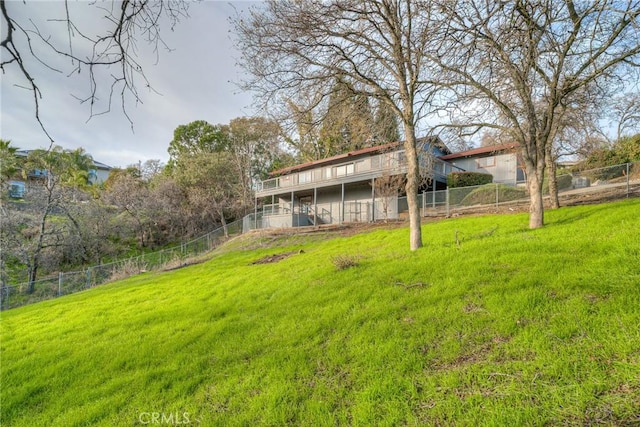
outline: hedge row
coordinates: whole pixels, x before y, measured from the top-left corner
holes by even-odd
[[[475,186],[487,184],[493,182],[493,176],[490,174],[481,173],[477,172],[451,172],[447,177],[447,184],[449,188],[453,188]]]

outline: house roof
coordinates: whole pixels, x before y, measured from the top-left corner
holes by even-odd
[[[498,152],[512,150],[520,146],[518,143],[505,143],[507,144],[502,144],[483,147],[473,149],[449,154],[438,157],[442,160],[451,160],[460,158],[478,156],[484,154],[490,154]]]
[[[270,176],[276,176],[285,175],[294,172],[300,171],[334,163],[338,161],[367,154],[381,153],[401,147],[403,143],[399,141],[381,145],[364,148],[345,153],[322,159],[296,165],[270,172],[269,173]],[[427,138],[431,138],[431,144],[435,146],[443,152],[450,153],[450,151],[442,141],[437,137],[429,137],[419,138],[416,142],[421,143],[427,142]]]
[[[110,170],[113,168],[112,167],[105,164],[96,160],[92,159],[93,163],[93,164],[97,169],[106,170]],[[14,154],[20,157],[27,157],[31,151],[35,151],[33,150],[17,150]]]

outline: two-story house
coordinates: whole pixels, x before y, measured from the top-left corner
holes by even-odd
[[[324,159],[297,165],[272,172],[271,178],[258,183],[256,191],[256,208],[254,213],[245,218],[244,229],[279,227],[291,227],[350,222],[368,222],[385,218],[398,218],[402,210],[398,205],[397,198],[403,194],[404,185],[398,186],[395,203],[384,203],[376,189],[376,180],[391,176],[406,174],[407,168],[403,144],[398,142],[377,146],[369,147]],[[445,188],[447,173],[459,169],[438,157],[452,153],[438,137],[420,139],[419,144],[419,158],[423,158],[430,152],[433,156],[433,180],[427,188]]]

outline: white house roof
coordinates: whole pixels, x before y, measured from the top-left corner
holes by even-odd
[[[108,171],[112,169],[112,167],[105,164],[96,160],[92,159],[93,161],[93,165],[97,168],[95,169],[106,170]],[[15,153],[16,156],[23,157],[27,157],[30,152],[35,151],[33,150],[17,150]]]

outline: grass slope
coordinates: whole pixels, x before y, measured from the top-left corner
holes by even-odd
[[[163,274],[147,274],[66,297],[4,312],[1,326],[1,422],[3,426],[74,426],[150,424],[154,411],[164,423],[214,425],[554,425],[636,425],[640,419],[640,200],[564,209],[547,212],[547,227],[528,231],[526,215],[492,216],[447,220],[423,226],[426,248],[408,252],[408,229],[381,230],[345,237],[285,240],[280,246],[246,251],[238,243],[206,263]],[[348,255],[359,257],[358,266],[337,271],[333,258]],[[251,264],[265,256],[285,252],[295,253],[277,263]]]

